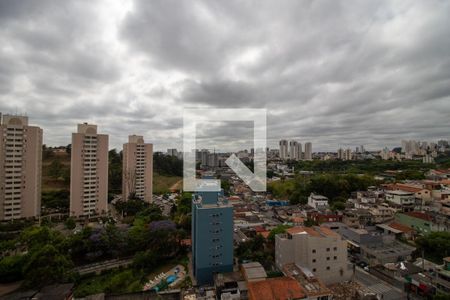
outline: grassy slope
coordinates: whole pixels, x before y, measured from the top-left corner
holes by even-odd
[[[168,193],[169,192],[171,187],[181,180],[182,180],[182,177],[174,176],[167,176],[161,175],[157,173],[154,173],[153,184],[153,193],[156,194]]]
[[[52,191],[64,189],[67,190],[71,187],[67,184],[61,179],[56,180],[48,176],[48,170],[50,165],[54,160],[58,160],[61,164],[70,168],[70,154],[59,154],[55,156],[44,160],[43,159],[42,168],[42,191]]]

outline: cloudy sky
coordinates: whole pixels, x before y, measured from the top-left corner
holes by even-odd
[[[64,145],[70,143],[70,135],[81,121],[98,124],[101,132],[110,134],[110,147],[119,147],[131,133],[141,134],[158,149],[182,146],[183,108],[266,108],[268,113],[268,144],[274,148],[280,138],[312,142],[314,151],[364,144],[368,150],[399,145],[401,139],[435,140],[450,137],[450,1],[335,1],[173,1],[167,0],[145,1],[49,1],[1,0],[0,5],[0,111],[4,113],[27,113],[31,122],[44,128],[45,143],[49,145]],[[251,125],[237,122],[203,127],[202,135],[219,135],[218,147],[226,148],[252,137]]]

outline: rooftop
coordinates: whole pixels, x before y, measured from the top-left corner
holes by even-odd
[[[318,297],[327,295],[331,295],[331,292],[319,278],[315,277],[313,273],[309,269],[300,267],[294,264],[288,264],[283,267],[283,272],[288,276],[296,279],[300,283],[308,297]]]
[[[396,183],[398,184],[394,184],[394,188],[397,189],[408,192],[412,192],[415,193],[420,191],[424,189],[421,187],[409,185],[408,184]]]
[[[286,230],[287,232],[288,233],[292,235],[297,234],[307,234],[314,237],[340,237],[339,234],[338,234],[329,228],[324,226],[305,227],[303,226],[295,226],[297,227],[292,227]]]
[[[432,221],[432,217],[431,216],[427,214],[422,212],[413,211],[405,213],[405,215],[409,215],[408,216],[420,219],[427,221]]]
[[[398,223],[394,222],[389,224],[389,227],[396,229],[402,232],[407,233],[414,231],[411,227]]]
[[[251,263],[246,263],[241,265],[245,279],[250,282],[253,281],[261,280],[265,280],[267,278],[267,274],[265,270],[259,262],[249,262]]]
[[[276,278],[273,278],[261,281],[253,282],[248,282],[248,294],[250,300],[284,300],[301,298],[305,298],[306,294],[300,284],[295,279],[287,277],[280,277]]]
[[[390,190],[386,191],[387,194],[402,195],[411,195],[415,194],[413,192],[409,192],[402,190]]]

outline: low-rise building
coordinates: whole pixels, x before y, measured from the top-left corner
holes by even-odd
[[[328,207],[328,198],[324,196],[311,193],[309,197],[308,198],[308,205],[316,209],[323,209]]]
[[[283,267],[283,273],[287,276],[296,279],[301,285],[303,287],[308,300],[329,300],[333,299],[333,294],[331,290],[318,278],[309,270],[305,268],[300,267],[295,264],[288,264]]]
[[[248,300],[287,300],[302,299],[306,299],[306,294],[299,282],[292,278],[288,277],[278,277],[276,278],[272,278],[262,281],[250,282],[247,284],[248,288]]]
[[[450,257],[446,257],[442,260],[444,260],[444,264],[442,268],[440,268],[437,272],[436,287],[440,292],[450,294]]]
[[[412,211],[414,212],[398,213],[395,217],[395,221],[399,223],[407,226],[412,228],[419,233],[427,234],[433,231],[448,231],[449,222],[437,222],[437,219],[430,214],[424,212]]]
[[[278,269],[283,270],[284,265],[293,263],[301,267],[311,270],[313,274],[328,284],[340,282],[347,280],[351,277],[352,272],[347,259],[347,242],[338,234],[329,228],[322,226],[320,227],[316,226],[314,227],[293,227],[288,229],[286,233],[277,235],[275,239],[275,261]]]
[[[327,222],[341,222],[343,217],[343,215],[342,214],[334,213],[330,210],[326,210],[324,211],[308,211],[307,214],[308,219],[310,219],[314,221],[319,224],[321,224]]]
[[[415,194],[413,192],[409,192],[398,190],[391,191],[389,190],[385,192],[385,198],[388,203],[394,207],[398,208],[405,212],[412,211],[414,208],[416,202],[415,198]]]
[[[393,236],[391,239],[387,238],[383,238],[382,243],[375,243],[371,244],[361,245],[360,251],[362,259],[372,266],[377,265],[383,265],[387,263],[391,263],[409,260],[411,259],[411,255],[415,250],[415,248],[406,244],[398,242]],[[393,235],[387,235],[384,237],[390,237]]]

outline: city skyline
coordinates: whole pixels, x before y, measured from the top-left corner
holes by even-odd
[[[334,150],[343,141],[349,146],[364,144],[369,149],[393,148],[402,139],[430,140],[447,139],[450,126],[448,101],[450,96],[448,71],[450,46],[445,37],[449,36],[448,2],[422,2],[384,1],[374,3],[336,2],[326,4],[321,2],[303,3],[289,1],[281,5],[269,2],[260,3],[257,15],[251,6],[234,2],[216,3],[176,4],[177,13],[173,15],[173,2],[132,2],[120,3],[105,1],[80,5],[69,1],[52,7],[50,2],[38,2],[25,6],[15,0],[1,3],[0,23],[1,59],[8,62],[0,71],[0,111],[7,113],[27,113],[45,132],[44,143],[52,146],[69,144],[72,125],[84,122],[101,124],[103,131],[111,136],[110,146],[119,149],[131,131],[144,136],[159,150],[182,146],[182,109],[195,107],[268,108],[268,145],[274,149],[280,138],[312,141],[316,150]],[[218,129],[225,140],[233,140],[234,128]]]

